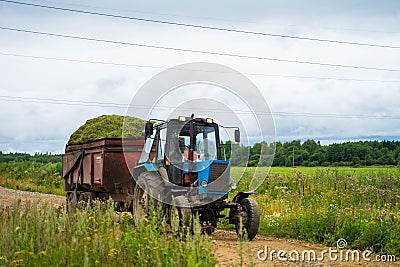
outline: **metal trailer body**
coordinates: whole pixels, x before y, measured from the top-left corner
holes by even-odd
[[[111,197],[114,201],[122,203],[129,202],[134,189],[135,183],[128,168],[136,166],[141,154],[145,142],[144,139],[104,138],[96,141],[75,145],[67,145],[62,158],[64,185],[64,189],[67,194],[67,200],[87,200],[89,197],[93,199],[96,198],[107,199]],[[151,154],[156,153],[153,150]]]

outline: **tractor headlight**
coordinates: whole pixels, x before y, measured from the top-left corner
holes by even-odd
[[[208,184],[207,181],[203,180],[202,182],[201,180],[201,185],[203,188],[207,187]]]
[[[183,121],[182,122],[186,121],[186,117],[184,116],[180,116],[178,117],[179,121]]]
[[[208,124],[213,123],[213,119],[211,118],[206,118],[206,123],[210,123]]]
[[[233,183],[230,184],[230,188],[233,190],[235,190],[237,188],[237,184],[233,182]]]

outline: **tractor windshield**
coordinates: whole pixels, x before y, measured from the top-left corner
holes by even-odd
[[[195,123],[193,125],[193,135],[190,134],[190,123],[185,124],[181,124],[180,127],[174,129],[175,134],[173,135],[176,137],[171,139],[169,150],[171,160],[177,162],[187,161],[189,158],[191,140],[191,136],[193,139],[193,161],[200,161],[218,159],[217,146],[217,134],[215,125],[211,125]],[[175,141],[171,140],[175,138]]]

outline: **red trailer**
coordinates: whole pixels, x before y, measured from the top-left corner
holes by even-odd
[[[76,202],[78,201],[98,198],[103,199],[107,199],[111,197],[114,201],[119,203],[126,208],[131,203],[135,182],[130,171],[135,167],[140,157],[145,141],[144,139],[134,139],[106,138],[83,144],[66,146],[65,152],[62,156],[64,187],[67,194],[67,202]],[[153,148],[152,154],[156,153]]]

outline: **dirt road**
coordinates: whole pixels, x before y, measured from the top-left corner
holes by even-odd
[[[239,243],[236,237],[236,233],[230,231],[218,230],[213,236],[213,245],[215,254],[219,261],[218,266],[296,266],[331,267],[342,266],[346,267],[355,266],[400,266],[399,260],[396,262],[376,262],[377,255],[366,255],[366,259],[371,260],[366,262],[363,258],[363,252],[344,249],[340,250],[320,245],[303,242],[297,240],[285,239],[263,236],[257,236],[253,241]],[[289,259],[289,255],[297,259],[296,261],[284,260]],[[281,259],[278,258],[279,251],[286,254],[281,254]],[[331,255],[328,254],[331,250]],[[356,259],[359,255],[359,260]]]
[[[218,266],[316,266],[324,267],[343,266],[400,266],[400,259],[395,262],[376,262],[377,256],[382,258],[386,255],[365,255],[365,259],[370,259],[369,263],[363,259],[363,252],[359,252],[351,250],[337,250],[337,248],[331,248],[320,245],[312,244],[295,240],[274,238],[274,237],[258,236],[251,242],[237,242],[236,233],[231,231],[217,230],[212,237],[212,243],[215,255],[218,259]],[[46,201],[52,204],[62,204],[66,202],[64,197],[33,192],[28,192],[8,189],[0,187],[0,208],[7,206],[12,206],[16,199],[20,199],[24,201],[29,200],[37,200]],[[294,261],[285,260],[290,256],[298,260]],[[346,261],[346,255],[349,260]],[[359,260],[356,259],[359,255]]]

